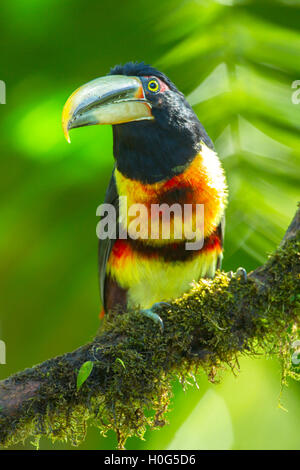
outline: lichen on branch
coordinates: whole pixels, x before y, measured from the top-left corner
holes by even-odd
[[[129,436],[136,435],[142,437],[146,428],[163,426],[171,394],[171,382],[173,378],[193,375],[202,368],[212,382],[226,366],[238,372],[238,356],[243,355],[271,354],[278,356],[282,362],[283,382],[289,376],[300,379],[300,367],[292,363],[292,345],[299,331],[300,307],[300,210],[298,210],[278,250],[270,256],[266,264],[249,274],[246,279],[238,274],[229,275],[219,271],[213,280],[202,280],[195,284],[191,291],[162,309],[160,313],[164,323],[164,332],[151,320],[136,311],[122,313],[116,312],[105,319],[101,328],[94,340],[73,352],[54,358],[32,368],[18,373],[0,382],[0,446],[7,447],[31,436],[36,442],[40,436],[47,436],[52,439],[69,440],[75,445],[84,439],[88,421],[99,427],[103,434],[110,429],[115,430],[121,449]],[[78,388],[77,375],[83,364],[88,363],[89,374]]]

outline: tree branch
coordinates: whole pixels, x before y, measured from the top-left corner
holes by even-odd
[[[36,438],[44,435],[54,439],[70,439],[74,445],[84,438],[87,423],[89,419],[104,432],[108,429],[116,430],[121,448],[129,435],[143,435],[146,426],[162,426],[170,395],[170,382],[174,375],[182,379],[202,367],[212,382],[217,373],[228,364],[233,371],[238,370],[238,358],[240,354],[254,355],[260,353],[278,355],[283,363],[283,379],[289,375],[299,379],[300,371],[291,362],[291,344],[296,337],[300,314],[300,258],[299,254],[300,214],[299,208],[280,246],[264,265],[251,272],[246,279],[242,275],[218,273],[214,280],[201,280],[189,292],[161,312],[165,328],[163,335],[152,320],[145,318],[137,311],[122,314],[116,313],[105,319],[101,330],[93,341],[70,353],[48,360],[41,364],[18,373],[0,382],[0,444],[5,447],[24,440],[29,436]],[[78,391],[76,382],[79,369],[87,361],[93,361],[93,371]],[[153,411],[145,413],[145,407]]]

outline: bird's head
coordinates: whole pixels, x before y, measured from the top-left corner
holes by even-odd
[[[181,172],[198,153],[201,146],[201,141],[212,148],[212,143],[191,107],[183,95],[169,79],[166,75],[154,68],[143,63],[130,63],[123,65],[118,65],[111,70],[109,75],[95,79],[77,89],[69,98],[64,107],[62,120],[65,137],[70,143],[69,130],[79,127],[101,124],[109,124],[113,125],[114,143],[114,154],[118,169],[126,176],[147,183],[152,183],[166,179]]]

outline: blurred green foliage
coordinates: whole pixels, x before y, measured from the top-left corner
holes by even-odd
[[[3,0],[1,6],[0,31],[0,79],[5,81],[7,88],[6,105],[0,105],[0,131],[1,139],[0,262],[1,284],[0,336],[7,344],[7,365],[0,365],[0,378],[55,355],[71,350],[92,338],[98,327],[99,298],[97,280],[96,206],[102,202],[113,164],[111,129],[107,127],[89,127],[72,134],[72,146],[65,142],[61,128],[61,113],[65,100],[76,87],[98,76],[106,74],[111,66],[131,60],[144,61],[162,69],[188,97],[216,146],[225,167],[230,189],[230,199],[227,214],[224,269],[234,269],[241,265],[249,270],[262,263],[279,242],[294,212],[299,194],[299,155],[300,104],[292,104],[292,82],[300,78],[300,0],[265,1],[203,0],[162,0],[156,3],[145,0],[84,1],[80,0]],[[174,382],[174,397],[169,417],[170,425],[159,431],[147,432],[145,441],[130,439],[126,448],[151,449],[221,448],[246,449],[279,448],[299,449],[300,385],[292,382],[281,398],[289,413],[277,408],[280,389],[280,368],[277,360],[241,360],[241,374],[237,380],[228,371],[220,385],[210,385],[204,376],[197,377],[199,389],[190,387],[184,392],[180,384]],[[90,429],[81,449],[112,449],[116,444],[115,436],[101,437],[96,429]],[[53,444],[43,439],[40,448],[69,448],[68,444]]]

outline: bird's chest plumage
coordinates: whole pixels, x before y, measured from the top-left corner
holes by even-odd
[[[217,229],[223,215],[226,202],[226,184],[222,168],[215,153],[203,145],[201,151],[182,173],[165,181],[153,184],[143,184],[125,177],[116,170],[115,174],[117,190],[120,197],[119,218],[121,225],[125,227],[128,235],[126,239],[117,240],[114,244],[107,266],[107,274],[111,277],[124,289],[128,290],[128,298],[129,304],[147,308],[156,302],[177,297],[188,290],[191,282],[205,276],[213,277],[217,263],[222,251],[221,241]],[[187,250],[185,242],[190,239],[195,230],[197,213],[197,204],[203,207],[204,222],[202,226],[204,231],[204,246],[199,250]],[[170,214],[164,218],[164,211]]]

